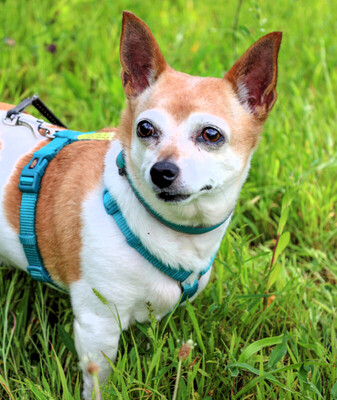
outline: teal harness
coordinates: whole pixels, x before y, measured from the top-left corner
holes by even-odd
[[[79,140],[112,140],[104,133],[97,133],[93,132],[85,133],[75,131],[65,130],[54,133],[54,137],[47,145],[36,151],[28,164],[23,168],[19,183],[19,188],[22,193],[22,198],[20,212],[20,232],[19,236],[29,265],[26,269],[33,279],[50,284],[58,288],[60,287],[53,281],[45,267],[38,247],[35,229],[36,209],[39,193],[41,180],[50,161],[67,145]],[[198,278],[191,284],[184,283],[192,273],[181,268],[177,269],[163,263],[148,250],[131,230],[116,201],[106,188],[103,193],[103,201],[107,213],[112,216],[126,239],[127,243],[155,267],[173,279],[179,282],[182,290],[181,302],[193,296],[198,290],[200,277],[206,273],[211,268],[215,255],[207,267],[200,273]],[[134,186],[131,179],[126,170],[122,152],[120,152],[116,161],[119,168],[126,176],[136,196],[146,209],[158,220],[165,225],[177,231],[189,234],[202,234],[213,230],[223,224],[226,220],[216,225],[209,227],[192,227],[175,224],[166,220],[153,210],[144,200]]]

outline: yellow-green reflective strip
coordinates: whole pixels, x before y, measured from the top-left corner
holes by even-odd
[[[109,132],[98,132],[86,134],[79,135],[77,139],[80,140],[113,140],[114,136],[115,136],[115,132],[111,132],[113,131]]]

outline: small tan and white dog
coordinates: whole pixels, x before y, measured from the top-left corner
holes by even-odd
[[[75,342],[79,357],[93,360],[99,365],[101,382],[107,377],[109,370],[102,353],[115,360],[120,333],[119,324],[107,307],[97,298],[92,289],[96,289],[108,302],[111,309],[118,311],[122,329],[127,329],[133,321],[145,322],[148,318],[147,302],[151,303],[157,317],[161,318],[174,308],[180,299],[182,291],[177,281],[159,270],[127,243],[124,236],[115,221],[105,210],[101,195],[106,187],[113,195],[128,225],[149,252],[163,263],[173,268],[192,272],[186,283],[192,283],[199,277],[199,287],[193,298],[203,290],[210,277],[210,270],[200,277],[218,249],[228,225],[240,191],[248,173],[251,159],[264,123],[276,100],[277,58],[282,36],[280,32],[269,33],[251,46],[222,79],[197,77],[175,71],[166,62],[148,26],[129,11],[123,17],[120,51],[123,87],[127,98],[127,105],[112,141],[79,141],[66,146],[50,163],[42,180],[36,212],[36,230],[39,249],[45,266],[54,281],[69,290],[75,318],[74,328]],[[6,112],[11,106],[0,102],[0,261],[27,270],[27,259],[18,237],[21,194],[18,185],[21,170],[31,159],[33,151],[47,144],[50,139],[34,137],[26,126],[7,126],[3,121]],[[135,189],[157,215],[172,223],[192,227],[208,227],[223,223],[206,233],[192,234],[177,231],[167,226],[147,209],[135,194]],[[127,174],[133,183],[134,189],[125,175],[120,175],[115,160],[123,148]],[[93,382],[84,368],[84,397],[89,400]]]

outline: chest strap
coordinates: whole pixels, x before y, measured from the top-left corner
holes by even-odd
[[[190,298],[197,292],[199,285],[199,280],[201,276],[208,272],[211,267],[215,257],[213,257],[208,266],[204,270],[200,272],[199,277],[191,284],[184,283],[190,276],[192,272],[184,270],[181,268],[177,269],[163,263],[156,257],[147,250],[138,237],[132,232],[116,201],[109,191],[105,188],[103,195],[103,201],[107,213],[113,217],[119,228],[125,237],[128,244],[132,247],[148,261],[159,270],[180,283],[183,293],[180,302],[184,302],[188,296]]]

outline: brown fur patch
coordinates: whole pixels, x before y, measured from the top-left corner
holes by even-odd
[[[174,143],[170,145],[163,148],[158,154],[157,160],[161,160],[178,159],[181,153],[181,152]]]
[[[103,128],[96,132],[109,132],[116,131],[116,128],[114,127],[107,127]]]
[[[14,107],[16,106],[9,104],[0,102],[0,110],[8,111],[9,110],[13,108]]]
[[[36,229],[39,248],[46,268],[55,281],[60,281],[68,285],[80,278],[81,224],[81,205],[87,194],[101,183],[104,166],[104,158],[110,144],[109,141],[84,141],[73,143],[67,146],[51,161],[41,182],[40,194],[37,206],[36,223]],[[31,152],[19,160],[8,184],[5,189],[4,207],[7,219],[18,233],[20,229],[19,217],[21,198],[21,193],[18,187],[18,183],[22,168],[28,163],[32,156]],[[37,146],[34,151],[49,142],[45,141]]]
[[[120,135],[119,139],[120,139],[122,143],[124,148],[129,149],[131,148],[131,144],[133,131],[134,111],[133,112],[132,107],[129,101],[128,100],[126,107],[122,113],[121,120],[119,128]]]

